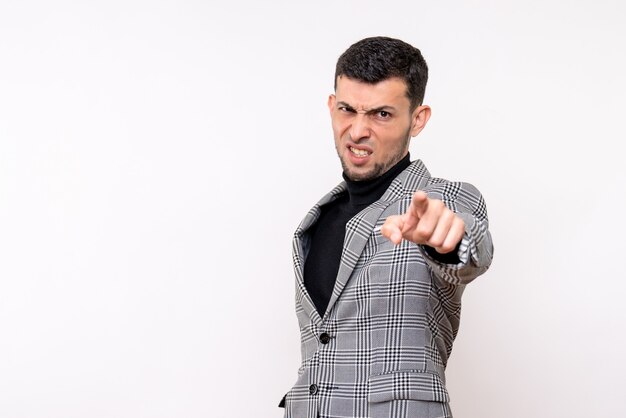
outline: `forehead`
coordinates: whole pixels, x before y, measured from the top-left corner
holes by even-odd
[[[405,82],[401,79],[396,77],[390,78],[374,84],[364,82],[356,80],[343,76],[338,76],[335,94],[337,101],[344,102],[356,108],[372,108],[384,106],[392,106],[397,107],[410,106],[410,102],[407,96],[407,87]]]

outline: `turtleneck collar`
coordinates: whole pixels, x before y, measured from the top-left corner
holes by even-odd
[[[407,155],[385,173],[375,179],[360,181],[356,181],[350,180],[343,172],[343,177],[347,185],[350,206],[361,207],[369,205],[380,199],[391,183],[396,177],[410,165],[410,155],[408,152]]]

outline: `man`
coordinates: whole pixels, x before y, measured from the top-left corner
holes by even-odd
[[[339,417],[451,417],[444,372],[459,325],[461,295],[466,284],[488,269],[493,251],[484,200],[476,188],[468,184],[431,177],[421,161],[409,162],[409,141],[425,127],[431,113],[430,107],[422,104],[428,70],[419,50],[399,40],[376,36],[359,41],[343,53],[336,64],[335,92],[328,100],[336,149],[342,165],[344,181],[312,208],[295,232],[293,252],[296,281],[296,310],[302,337],[302,363],[296,383],[280,402],[288,418]]]

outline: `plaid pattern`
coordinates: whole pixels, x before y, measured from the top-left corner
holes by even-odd
[[[289,418],[450,417],[444,372],[459,325],[462,293],[465,285],[489,268],[493,251],[484,200],[476,188],[468,184],[432,178],[421,161],[415,161],[394,180],[381,199],[360,212],[348,222],[341,261],[333,293],[324,316],[320,317],[304,286],[303,267],[309,246],[307,230],[318,220],[321,206],[335,199],[347,189],[342,182],[311,209],[295,232],[293,244],[293,259],[296,278],[296,312],[300,326],[302,363],[296,383],[284,398],[285,417]],[[387,216],[406,212],[415,190],[425,190],[430,197],[439,199],[465,220],[466,232],[459,249],[460,264],[456,265],[443,264],[432,258],[418,245],[405,241],[396,246],[381,235],[380,229]]]

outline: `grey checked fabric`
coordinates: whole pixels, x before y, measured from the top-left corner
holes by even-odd
[[[342,182],[311,209],[295,232],[293,244],[293,258],[296,280],[296,312],[301,332],[301,348],[302,362],[295,385],[285,396],[285,418],[432,418],[451,417],[444,372],[459,326],[462,293],[465,285],[487,270],[491,262],[493,250],[484,200],[476,188],[467,183],[453,182],[431,177],[421,161],[415,161],[394,180],[381,199],[357,214],[347,223],[342,257],[333,294],[323,318],[319,316],[304,286],[303,267],[309,245],[307,230],[318,220],[321,206],[335,199],[347,189]],[[430,257],[421,246],[405,241],[396,246],[381,235],[380,229],[387,216],[406,212],[415,190],[425,190],[431,198],[440,199],[465,221],[465,234],[458,253],[461,262],[457,265],[443,264]]]

